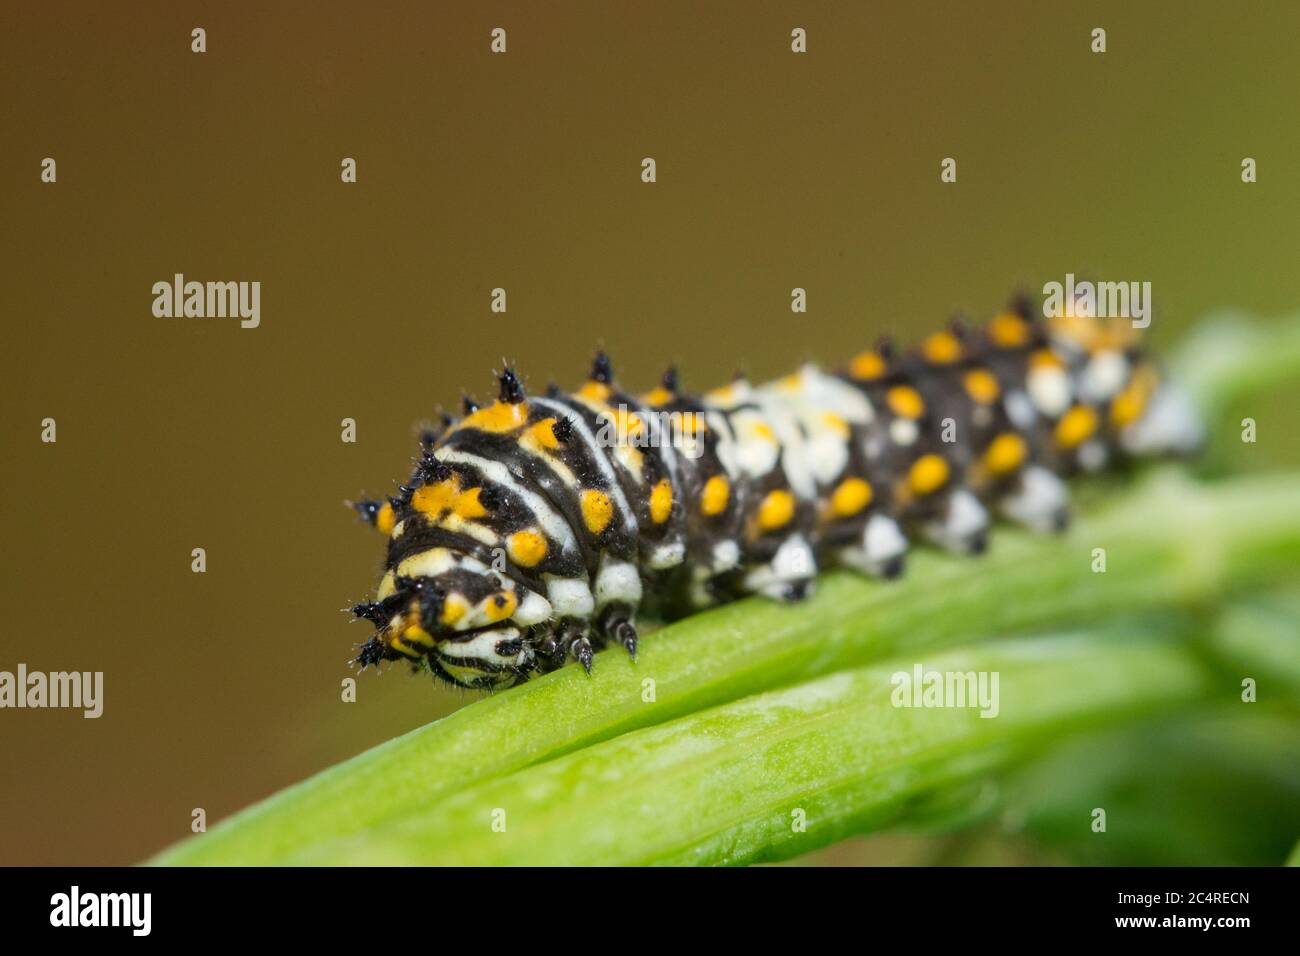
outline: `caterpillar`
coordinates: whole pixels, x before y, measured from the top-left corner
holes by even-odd
[[[818,569],[835,564],[886,578],[901,575],[910,541],[920,539],[957,553],[982,553],[995,516],[1041,532],[1062,531],[1070,520],[1065,478],[1146,456],[1190,453],[1199,446],[1201,427],[1188,400],[1141,347],[1131,320],[1095,317],[1078,301],[1052,319],[1039,318],[1023,296],[977,329],[958,319],[905,352],[885,338],[834,373],[810,365],[769,384],[754,387],[742,377],[698,397],[686,394],[671,368],[657,387],[635,397],[618,386],[608,356],[598,352],[586,382],[576,392],[529,395],[511,366],[499,373],[497,400],[481,407],[467,398],[462,416],[423,433],[414,472],[393,496],[352,506],[388,539],[385,569],[375,598],[350,610],[377,628],[353,659],[363,667],[403,659],[451,684],[478,689],[506,687],[576,659],[590,674],[595,650],[616,642],[636,657],[638,611],[668,619],[749,594],[795,602],[812,593]]]

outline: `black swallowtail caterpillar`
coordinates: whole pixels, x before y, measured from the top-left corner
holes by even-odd
[[[1062,529],[1068,521],[1065,477],[1132,457],[1189,452],[1199,443],[1200,426],[1188,403],[1139,346],[1129,318],[1095,318],[1071,307],[1062,318],[1039,320],[1024,298],[977,330],[957,321],[903,353],[885,339],[834,374],[809,366],[757,388],[741,378],[698,397],[683,393],[671,369],[657,388],[635,397],[621,389],[603,352],[577,392],[528,395],[511,367],[499,373],[499,398],[482,408],[467,400],[463,416],[424,434],[415,472],[395,496],[354,506],[389,539],[385,571],[375,599],[351,610],[377,627],[354,660],[363,666],[404,659],[453,684],[474,688],[505,687],[576,658],[590,672],[594,651],[612,640],[636,655],[638,609],[667,619],[751,593],[795,601],[810,593],[819,567],[839,565],[886,577],[900,574],[910,538],[919,537],[959,553],[983,551],[992,514],[1043,532]]]

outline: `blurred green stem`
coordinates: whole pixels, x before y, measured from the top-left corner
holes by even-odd
[[[1237,315],[1226,316],[1202,322],[1180,345],[1172,361],[1175,381],[1195,395],[1208,419],[1214,420],[1232,402],[1296,382],[1300,377],[1300,316],[1293,316],[1277,322],[1263,323]]]
[[[351,839],[322,843],[288,862],[316,864],[554,865],[731,864],[782,859],[894,821],[914,802],[937,790],[986,775],[1073,730],[1203,699],[1210,684],[1188,647],[1124,631],[1111,636],[1058,636],[995,642],[836,674],[787,689],[762,694],[625,735],[566,756],[467,788]],[[896,707],[893,674],[911,675],[919,662],[928,670],[996,676],[996,705],[985,718],[977,708]]]
[[[472,704],[447,717],[369,751],[272,797],[155,858],[165,864],[278,863],[318,844],[362,835],[399,816],[429,814],[430,827],[458,792],[627,732],[770,689],[897,655],[950,646],[959,641],[1075,625],[1116,613],[1213,601],[1238,588],[1259,586],[1300,567],[1300,511],[1295,505],[1300,479],[1292,475],[1244,478],[1219,486],[1197,486],[1166,472],[1125,493],[1118,503],[1082,520],[1063,538],[1045,538],[1000,528],[990,553],[977,561],[918,551],[907,578],[887,584],[844,573],[826,575],[815,598],[794,608],[760,600],[744,601],[692,617],[649,636],[636,664],[619,651],[599,654],[593,679],[573,666]],[[1092,572],[1095,548],[1106,549],[1106,573]]]

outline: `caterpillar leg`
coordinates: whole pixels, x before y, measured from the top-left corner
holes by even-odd
[[[958,488],[949,496],[944,509],[939,517],[926,523],[923,530],[927,539],[949,551],[973,554],[982,553],[986,548],[990,518],[987,510],[973,493],[964,488]]]
[[[908,541],[897,521],[884,513],[875,513],[867,520],[859,546],[844,548],[838,552],[839,563],[872,576],[890,579],[898,577],[903,573]]]
[[[634,661],[637,655],[638,635],[633,619],[634,608],[621,604],[613,604],[603,609],[599,622],[598,628],[603,638],[622,644]]]
[[[742,587],[747,593],[761,594],[774,599],[786,601],[799,601],[811,595],[817,571],[817,561],[812,546],[803,534],[794,534],[784,540],[769,561],[758,565],[747,571],[743,579]]]
[[[594,597],[597,610],[597,632],[602,642],[612,640],[622,644],[635,660],[637,645],[637,634],[634,623],[635,610],[641,604],[643,593],[640,571],[634,563],[616,558],[607,552],[602,556],[595,582]]]
[[[571,656],[581,664],[588,675],[592,673],[592,664],[594,656],[594,649],[590,637],[584,633],[572,641],[569,648]]]
[[[546,634],[537,644],[536,652],[538,661],[542,668],[547,671],[556,669],[563,665],[567,652],[563,637],[558,628]]]
[[[543,670],[548,671],[558,669],[570,658],[581,663],[587,673],[591,672],[595,648],[589,632],[589,622],[577,619],[564,619],[550,633],[539,642],[536,653]]]
[[[1063,531],[1069,524],[1068,490],[1061,478],[1041,465],[1029,465],[1022,473],[1017,487],[999,500],[998,507],[1001,513],[1011,520],[1033,530],[1042,532]]]

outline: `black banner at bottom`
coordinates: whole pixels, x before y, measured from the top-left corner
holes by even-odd
[[[691,925],[693,942],[714,927],[731,941],[755,934],[766,941],[784,925],[820,936],[836,924],[855,926],[854,933],[917,928],[927,940],[962,937],[975,927],[1000,939],[1041,939],[1044,928],[1067,940],[1100,935],[1155,940],[1196,935],[1219,942],[1259,930],[1272,933],[1295,927],[1300,896],[1300,869],[856,869],[752,868],[745,870],[627,870],[347,869],[1,869],[0,911],[8,941],[33,935],[78,936],[78,942],[153,940],[214,942],[245,940],[277,924],[297,942],[376,942],[389,919],[412,919],[411,932],[433,932],[432,945],[447,946],[461,936],[472,945],[552,922],[579,927],[588,940],[608,922],[611,942],[663,927]]]

